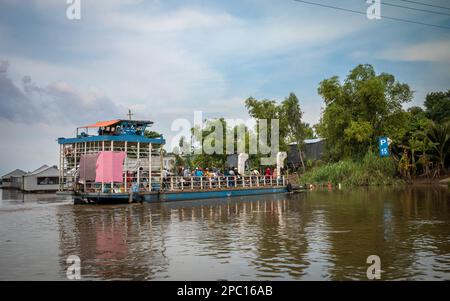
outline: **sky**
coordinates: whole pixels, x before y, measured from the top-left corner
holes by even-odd
[[[399,0],[382,0],[382,2],[442,12],[437,14],[382,5],[381,20],[370,20],[365,16],[289,0],[205,0],[201,1],[177,0],[80,0],[81,16],[79,20],[68,20],[66,13],[68,6],[66,0],[30,0],[26,1],[0,0],[0,175],[16,168],[32,171],[43,164],[58,164],[57,137],[74,137],[76,127],[100,121],[126,117],[129,108],[137,119],[148,119],[155,122],[153,129],[162,133],[169,142],[179,132],[171,130],[172,122],[180,117],[193,122],[194,111],[202,111],[205,118],[249,119],[243,102],[249,97],[281,101],[292,91],[299,98],[305,121],[312,125],[319,121],[323,102],[317,92],[319,82],[336,74],[342,81],[351,69],[360,64],[372,64],[378,73],[385,72],[395,75],[398,81],[408,83],[415,92],[413,101],[406,106],[422,105],[427,92],[450,90],[450,29],[433,27],[382,19],[386,16],[450,27],[450,10],[414,4]],[[309,0],[313,2],[365,12],[369,5],[363,0]],[[421,0],[425,3],[450,7],[447,0]]]

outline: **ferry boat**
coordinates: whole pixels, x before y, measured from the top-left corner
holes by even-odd
[[[94,203],[154,202],[188,200],[210,198],[226,198],[230,197],[262,194],[283,193],[288,192],[290,186],[283,175],[276,178],[269,176],[231,176],[203,177],[191,176],[187,177],[173,176],[164,176],[163,165],[163,148],[165,141],[164,137],[149,138],[145,136],[146,129],[154,123],[151,121],[115,119],[117,120],[103,121],[77,128],[75,138],[58,138],[59,149],[59,190],[57,194],[72,195],[75,204]],[[94,134],[88,134],[91,129],[97,130]]]

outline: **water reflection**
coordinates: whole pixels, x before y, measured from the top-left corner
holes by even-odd
[[[98,207],[76,206],[68,211],[63,208],[57,213],[60,230],[60,244],[61,248],[60,259],[63,274],[67,266],[65,259],[70,255],[78,255],[82,263],[82,274],[85,279],[152,279],[156,273],[160,273],[164,271],[168,263],[165,254],[165,224],[156,222],[161,217],[137,205],[112,208],[106,207]]]
[[[22,205],[26,203],[28,204],[33,203],[39,204],[46,203],[50,203],[56,201],[61,201],[61,197],[57,197],[55,193],[25,193],[21,191],[14,189],[0,189],[0,206]]]
[[[450,245],[449,194],[447,189],[436,187],[432,188],[411,187],[404,189],[359,189],[351,191],[320,191],[296,195],[277,195],[235,199],[108,207],[96,206],[61,206],[57,213],[60,237],[60,254],[61,274],[65,273],[67,255],[78,254],[83,262],[82,273],[85,278],[102,279],[175,279],[180,280],[249,279],[330,279],[335,280],[366,279],[367,257],[373,254],[380,256],[383,270],[382,279],[450,279]]]

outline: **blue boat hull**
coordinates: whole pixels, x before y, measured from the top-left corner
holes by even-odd
[[[221,198],[241,196],[255,195],[262,194],[285,193],[287,192],[287,188],[283,187],[269,188],[247,189],[214,190],[210,191],[199,191],[177,192],[166,192],[159,195],[161,201],[168,201],[191,200],[196,199],[217,198]]]
[[[132,199],[133,202],[162,202],[179,201],[203,199],[214,198],[224,198],[242,196],[282,193],[287,193],[288,191],[287,187],[265,187],[261,188],[241,188],[218,190],[192,191],[157,192],[151,192],[137,193],[133,194]],[[111,204],[126,203],[130,202],[130,195],[126,193],[119,194],[83,194],[75,196],[75,203],[109,203]]]

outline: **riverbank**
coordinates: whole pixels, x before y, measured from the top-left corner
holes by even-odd
[[[428,178],[420,177],[407,181],[408,184],[415,185],[439,185],[448,186],[450,189],[450,179],[449,175],[447,175],[437,178]]]
[[[348,159],[333,163],[327,163],[323,165],[316,166],[299,176],[299,184],[313,184],[320,185],[324,183],[340,184],[344,186],[369,186],[392,185],[401,185],[406,184],[406,181],[398,177],[396,165],[392,158],[381,158],[369,152],[364,158],[359,161]]]
[[[450,176],[449,174],[436,178],[417,177],[407,180],[399,177],[396,173],[395,167],[388,161],[383,161],[387,164],[383,166],[383,162],[375,164],[369,160],[361,162],[356,162],[346,160],[338,162],[327,164],[312,169],[301,175],[297,175],[297,179],[300,185],[311,184],[318,186],[327,186],[329,182],[333,185],[340,185],[349,187],[366,186],[381,186],[404,185],[441,185],[450,187]]]

